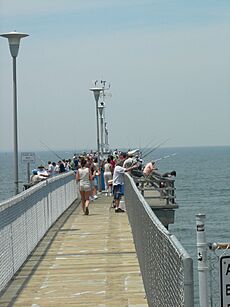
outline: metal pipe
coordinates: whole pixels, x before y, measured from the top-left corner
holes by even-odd
[[[107,153],[109,150],[109,146],[108,133],[107,124],[105,121],[104,125],[105,133],[105,149]]]
[[[14,31],[14,32],[5,33],[0,35],[0,36],[8,39],[10,51],[11,55],[13,59],[13,108],[14,136],[14,177],[15,191],[15,195],[19,193],[18,182],[19,184],[18,177],[18,142],[17,121],[17,95],[16,64],[16,58],[18,54],[20,42],[20,39],[28,36],[28,34],[18,32]]]
[[[101,137],[100,135],[101,140],[100,144],[101,148],[101,152],[103,155],[104,151],[104,123],[103,125],[104,119],[103,113],[104,111],[104,106],[102,102],[101,104],[98,108],[100,116],[100,131]]]
[[[19,176],[18,175],[18,140],[17,121],[17,93],[16,66],[16,57],[13,57],[13,113],[14,141],[14,178],[15,190],[15,194],[16,196],[19,192],[18,181]]]
[[[205,214],[198,214],[196,215],[197,237],[197,244],[198,266],[198,270],[199,288],[200,306],[204,307],[208,307],[208,275],[207,254],[207,246],[205,232]]]
[[[28,161],[27,166],[27,182],[30,183],[30,164]]]
[[[104,140],[103,125],[103,116],[102,114],[100,118],[101,132],[101,153],[105,152],[104,151]]]
[[[98,108],[98,98],[96,101],[96,122],[97,128],[96,126],[97,132],[97,147],[98,155],[100,155],[100,149],[99,134],[99,123]]]

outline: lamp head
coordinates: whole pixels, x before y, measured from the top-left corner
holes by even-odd
[[[11,56],[16,58],[17,57],[20,43],[20,39],[26,37],[30,35],[23,33],[21,33],[14,31],[15,32],[4,33],[0,35],[1,36],[8,39],[10,51],[11,52]]]
[[[96,103],[97,102],[98,102],[100,95],[100,94],[103,89],[104,88],[95,87],[94,88],[90,88],[90,91],[93,91]]]

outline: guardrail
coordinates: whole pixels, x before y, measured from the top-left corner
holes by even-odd
[[[155,190],[159,192],[159,198],[167,200],[166,201],[167,205],[176,203],[176,196],[175,179],[173,178],[161,176],[163,175],[156,171],[150,174],[152,175],[148,177],[141,176],[143,177],[137,177],[135,176],[135,172],[131,174],[134,179],[135,182],[138,183],[138,187],[144,197],[145,191],[151,190]]]
[[[131,176],[127,174],[125,176],[125,202],[130,224],[132,229],[133,237],[141,271],[144,285],[149,306],[175,306],[194,307],[193,275],[193,261],[181,244],[161,223],[157,218],[141,194]]]
[[[78,195],[74,172],[71,172],[48,179],[35,185],[23,192],[7,200],[0,203],[0,284],[0,293],[10,280],[22,265],[41,239],[52,225],[67,208],[77,199]]]

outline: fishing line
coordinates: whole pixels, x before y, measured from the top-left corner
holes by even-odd
[[[35,154],[40,161],[40,163],[41,161],[44,166],[45,166],[45,162],[41,159],[39,155],[37,153]]]
[[[40,143],[44,146],[49,150],[57,157],[62,161],[62,157],[61,157],[54,151],[46,144],[40,140]]]
[[[176,153],[172,153],[174,154],[170,154],[162,157],[155,160],[153,161],[156,162],[161,161],[162,160],[176,155]]]

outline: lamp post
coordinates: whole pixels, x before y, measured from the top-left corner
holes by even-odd
[[[103,132],[104,128],[103,121],[104,120],[103,116],[103,112],[105,107],[103,101],[98,107],[99,112],[100,116],[100,124],[101,140],[101,153],[104,153],[104,130]]]
[[[28,36],[28,34],[16,32],[8,32],[10,33],[5,33],[0,35],[1,36],[8,39],[10,51],[11,55],[13,59],[13,113],[14,133],[14,175],[15,191],[15,195],[19,193],[18,184],[18,143],[17,122],[17,95],[16,64],[16,56],[17,58],[20,43],[20,39]]]
[[[99,133],[99,125],[98,108],[98,103],[101,91],[104,89],[99,87],[98,87],[89,88],[91,89],[89,90],[93,92],[96,104],[96,120],[97,138],[97,143],[98,159],[99,171],[100,169],[100,150]],[[100,192],[101,190],[101,178],[99,175],[98,180],[98,188]]]

